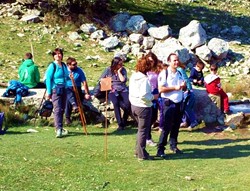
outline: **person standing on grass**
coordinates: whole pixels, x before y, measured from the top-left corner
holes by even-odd
[[[40,75],[37,64],[36,66],[33,60],[32,61],[33,55],[29,52],[25,54],[24,59],[24,60],[19,68],[18,72],[19,80],[21,83],[29,87],[30,88],[45,88],[45,84],[40,82]]]
[[[56,130],[56,138],[61,138],[63,134],[63,116],[65,108],[67,96],[66,91],[67,84],[66,83],[67,79],[69,76],[68,70],[66,65],[63,61],[62,63],[63,57],[63,53],[62,49],[58,48],[56,48],[52,53],[52,54],[54,61],[51,63],[49,65],[46,72],[46,80],[47,98],[48,100],[52,100],[54,111],[54,123]]]
[[[136,142],[136,149],[135,153],[136,157],[140,160],[148,160],[153,159],[146,150],[146,139],[149,131],[151,127],[152,107],[153,103],[151,102],[158,99],[158,94],[153,95],[150,83],[147,74],[152,68],[152,64],[149,60],[143,57],[137,61],[136,68],[136,72],[131,75],[129,86],[129,98],[131,105],[132,113],[138,124],[138,128]]]
[[[146,58],[148,62],[150,62],[152,67],[150,71],[146,73],[149,80],[151,86],[151,90],[153,94],[159,94],[158,87],[158,81],[157,81],[159,73],[158,61],[157,56],[153,53],[149,52],[145,57]],[[152,127],[155,123],[157,119],[158,115],[158,100],[153,100],[152,110],[151,125],[150,129],[149,129],[146,141],[147,145],[151,146],[155,146],[158,144],[153,141],[151,133],[152,129]]]
[[[66,61],[69,73],[73,75],[75,83],[76,84],[78,93],[81,100],[82,102],[84,97],[86,99],[88,100],[91,98],[85,74],[83,70],[79,67],[77,66],[77,62],[75,58],[69,57]],[[68,77],[67,84],[67,99],[65,113],[66,118],[66,122],[64,122],[68,125],[71,124],[71,115],[72,111],[77,113],[78,109],[75,93],[73,87],[72,80],[69,78]],[[83,84],[85,94],[84,95],[81,88],[81,84]]]
[[[178,57],[175,53],[171,53],[167,59],[169,66],[167,70],[163,70],[159,75],[158,80],[159,91],[163,100],[164,104],[164,126],[161,132],[158,144],[157,156],[164,158],[166,156],[164,151],[166,146],[169,133],[170,135],[170,150],[175,153],[182,153],[182,151],[178,149],[177,144],[178,134],[183,112],[182,109],[183,103],[182,105],[183,99],[183,90],[186,86],[186,84],[180,73],[177,69],[179,65],[179,61]]]

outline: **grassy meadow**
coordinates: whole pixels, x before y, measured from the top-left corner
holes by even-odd
[[[250,133],[248,129],[243,132],[237,130],[232,133],[226,132],[214,132],[206,133],[201,129],[193,132],[189,132],[182,129],[179,138],[179,146],[185,153],[181,155],[177,155],[170,153],[168,146],[166,152],[168,156],[165,160],[160,158],[150,161],[139,161],[133,156],[136,136],[136,127],[130,126],[124,132],[115,132],[115,126],[108,127],[108,136],[107,157],[105,158],[105,148],[104,129],[89,125],[87,137],[83,132],[80,126],[70,127],[68,129],[70,133],[65,137],[61,139],[55,139],[54,129],[50,127],[33,127],[31,126],[12,128],[8,130],[7,134],[0,136],[1,147],[0,158],[0,190],[4,191],[25,190],[29,191],[46,190],[62,190],[66,191],[85,190],[110,190],[114,191],[127,190],[139,190],[152,191],[175,190],[190,191],[195,190],[199,191],[222,190],[232,191],[236,190],[241,191],[248,191],[250,182],[250,166],[249,162],[250,158]],[[152,155],[156,154],[156,147],[147,147],[148,152]],[[37,129],[38,133],[26,133],[29,128]],[[158,140],[159,132],[153,131],[153,139]]]
[[[198,130],[191,132],[181,129],[179,137],[179,146],[185,153],[181,155],[173,155],[167,147],[166,152],[168,156],[166,159],[156,158],[152,161],[138,161],[134,156],[134,151],[137,128],[131,124],[125,131],[115,132],[116,124],[112,124],[108,129],[108,147],[107,158],[105,158],[105,148],[104,129],[93,125],[87,125],[88,133],[86,137],[79,124],[68,128],[70,134],[61,139],[56,139],[54,129],[45,125],[37,126],[31,124],[17,125],[8,129],[6,135],[0,135],[0,191],[86,191],[102,190],[111,191],[212,191],[248,191],[250,183],[250,133],[249,128],[237,129],[232,132],[217,132],[215,128],[204,127],[202,123]],[[13,18],[0,18],[0,82],[7,82],[11,79],[17,79],[18,68],[25,53],[30,52],[32,45],[34,52],[34,59],[39,68],[42,77],[52,57],[48,52],[56,47],[64,48],[64,58],[72,56],[78,60],[79,66],[84,69],[90,86],[94,85],[104,68],[110,64],[114,52],[107,52],[96,42],[83,35],[82,47],[77,47],[67,39],[67,32],[76,31],[78,27],[71,23],[63,23],[52,18],[45,18],[51,22],[33,24],[19,21]],[[112,12],[127,11],[133,14],[142,14],[147,21],[157,25],[168,24],[176,35],[180,29],[194,19],[211,24],[217,23],[224,27],[239,25],[248,33],[247,39],[250,33],[249,26],[250,22],[249,1],[228,0],[224,1],[215,0],[210,6],[207,1],[196,1],[189,3],[185,0],[111,0],[109,8]],[[230,78],[231,84],[226,85],[227,91],[233,91],[238,92],[244,89],[243,84],[234,77]],[[236,44],[229,48],[247,57],[244,52],[250,48],[244,37],[241,45]],[[130,74],[134,67],[136,58],[129,55],[129,61],[124,64]],[[151,156],[156,154],[156,147],[146,147]],[[158,142],[159,132],[153,131],[153,139]],[[97,56],[101,58],[97,60],[86,60],[87,56]],[[55,32],[45,34],[41,33],[48,28]],[[27,133],[29,128],[35,129],[39,133]]]

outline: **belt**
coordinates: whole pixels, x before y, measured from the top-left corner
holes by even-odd
[[[163,103],[167,106],[174,105],[172,104],[176,105],[180,105],[182,103],[180,102],[176,103],[174,102],[168,98],[163,98]]]

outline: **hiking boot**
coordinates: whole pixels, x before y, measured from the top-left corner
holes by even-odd
[[[74,113],[78,113],[79,111],[78,107],[75,105],[74,107],[73,105],[72,112]]]
[[[68,135],[68,133],[69,133],[67,129],[62,129],[62,135],[65,136],[63,135]]]
[[[181,129],[183,127],[187,127],[187,122],[184,122],[180,124]]]
[[[224,114],[229,115],[233,113],[231,110],[226,110],[228,111],[224,111]]]
[[[62,129],[57,129],[56,132],[56,138],[61,138],[62,136]]]
[[[166,155],[163,150],[158,149],[156,156],[159,157],[165,158],[166,156]]]
[[[146,140],[146,144],[149,146],[153,147],[157,146],[157,142],[156,144],[152,139],[148,139],[150,140]]]
[[[65,123],[66,125],[70,125],[72,122],[70,118],[68,117],[66,117]]]

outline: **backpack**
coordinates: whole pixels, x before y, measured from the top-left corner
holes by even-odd
[[[51,116],[51,115],[53,111],[53,104],[50,100],[46,100],[42,105],[41,109],[39,111],[39,115],[42,117],[46,117],[46,118]]]

